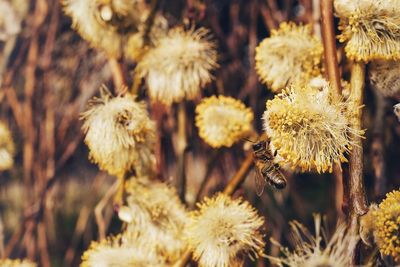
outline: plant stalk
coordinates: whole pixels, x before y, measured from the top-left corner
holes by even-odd
[[[356,135],[353,136],[354,146],[350,155],[349,166],[349,218],[350,234],[357,238],[359,234],[359,217],[367,213],[368,209],[367,201],[363,179],[363,150],[361,136]],[[349,99],[353,112],[352,120],[351,122],[355,131],[361,131],[363,97],[365,80],[365,64],[361,62],[353,62],[351,69],[351,91]],[[354,242],[354,247],[352,248],[353,252],[352,256],[353,264],[357,264],[356,242]]]

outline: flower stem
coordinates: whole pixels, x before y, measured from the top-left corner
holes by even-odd
[[[176,183],[178,193],[180,198],[183,203],[185,203],[186,184],[185,165],[185,159],[187,151],[187,139],[186,126],[187,122],[186,115],[186,109],[185,102],[183,101],[178,104],[178,127],[177,150],[178,159],[177,166],[177,185]]]
[[[110,57],[108,60],[109,65],[111,69],[113,80],[115,88],[115,91],[117,94],[122,92],[127,83],[124,75],[122,67],[120,63],[117,58]]]
[[[350,170],[349,173],[350,177],[349,178],[349,220],[350,232],[354,237],[358,237],[359,233],[359,217],[367,213],[368,209],[363,179],[363,149],[361,140],[361,136],[353,136],[354,143],[355,143],[350,156],[349,165]],[[358,62],[353,62],[351,69],[351,93],[349,98],[353,114],[351,123],[356,131],[361,131],[362,109],[365,75],[365,67],[364,63]],[[356,264],[356,254],[355,247],[353,247],[353,263]]]
[[[335,98],[339,99],[341,95],[340,77],[337,59],[336,48],[336,42],[333,22],[333,5],[332,0],[321,0],[320,5],[322,25],[322,35],[324,50],[324,56],[326,71],[330,85],[332,89],[332,94]],[[342,208],[344,195],[344,190],[343,175],[341,166],[339,163],[335,163],[333,169],[333,174],[335,178],[336,201],[335,205],[337,212],[340,217]]]
[[[341,93],[340,78],[337,60],[336,47],[336,41],[334,28],[333,21],[333,0],[323,0],[320,2],[322,25],[322,36],[324,49],[324,53],[325,63],[331,87],[333,88],[333,92],[336,97],[340,97]]]

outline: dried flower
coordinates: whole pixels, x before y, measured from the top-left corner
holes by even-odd
[[[20,19],[17,14],[12,5],[9,1],[4,0],[0,0],[0,41],[5,41],[7,40],[11,37],[17,35],[21,30],[21,23]]]
[[[387,194],[385,199],[379,204],[378,209],[372,210],[372,215],[374,219],[373,231],[375,240],[382,254],[392,256],[396,262],[400,263],[400,190],[396,190]]]
[[[119,235],[115,237],[110,237],[100,242],[92,242],[88,250],[83,253],[81,267],[111,267],[115,266],[122,267],[128,267],[135,266],[139,267],[156,266],[163,266],[163,259],[154,253],[144,242],[140,241],[138,237],[133,237],[126,234],[122,235]]]
[[[378,90],[383,95],[387,97],[391,97],[400,96],[400,61],[395,61],[393,60],[389,61],[379,60],[375,60],[370,63],[368,69],[369,78],[374,89]]]
[[[328,240],[325,230],[321,225],[321,215],[314,215],[315,229],[315,236],[310,233],[303,225],[296,221],[292,222],[291,223],[293,242],[295,246],[293,251],[279,245],[284,256],[282,257],[268,257],[272,263],[281,266],[295,267],[304,266],[310,267],[331,266],[344,267],[352,265],[351,258],[351,252],[348,248],[353,246],[358,240],[346,232],[346,228],[344,224],[339,225],[332,237]],[[326,243],[325,247],[322,247],[321,242]]]
[[[186,31],[182,28],[178,27],[169,31],[167,36],[163,36],[154,40],[155,47],[149,50],[143,57],[138,64],[136,70],[139,76],[145,77],[150,97],[169,105],[173,102],[178,102],[184,99],[192,99],[197,96],[202,88],[211,81],[212,77],[210,72],[217,67],[217,56],[216,45],[208,39],[210,39],[209,31],[204,28],[201,28],[196,30],[192,29]]]
[[[400,103],[399,103],[395,105],[394,105],[393,109],[394,107],[394,112],[397,117],[400,123]]]
[[[247,254],[253,257],[263,256],[263,249],[265,244],[263,240],[263,236],[260,230],[264,223],[264,219],[258,215],[255,209],[247,202],[242,199],[232,199],[228,196],[223,194],[219,194],[211,199],[207,198],[201,203],[198,204],[199,210],[191,213],[191,220],[188,225],[186,234],[189,246],[193,253],[194,259],[198,261],[200,266],[209,267],[224,267],[236,265],[242,261],[241,257]]]
[[[144,178],[136,178],[132,177],[126,185],[127,201],[127,206],[122,206],[119,212],[119,217],[124,221],[128,223],[127,228],[127,232],[139,234],[143,240],[152,245],[157,254],[161,255],[171,264],[175,262],[180,258],[186,247],[186,243],[182,238],[182,230],[185,226],[188,220],[188,215],[175,190],[171,187],[163,183],[148,180]]]
[[[89,148],[91,160],[99,165],[100,169],[108,171],[112,175],[119,175],[134,169],[137,175],[148,175],[153,169],[154,165],[155,123],[149,119],[148,113],[144,102],[137,102],[134,96],[128,94],[123,96],[112,97],[108,92],[102,92],[102,98],[96,98],[92,101],[90,109],[83,113],[82,117],[85,121],[83,125],[83,129],[86,134],[85,141]]]
[[[0,122],[0,171],[8,170],[9,169],[13,166],[14,162],[13,157],[15,150],[14,144],[13,142],[11,133],[7,126],[4,123]]]
[[[119,57],[126,40],[130,35],[135,34],[139,31],[139,25],[145,21],[149,13],[148,8],[143,0],[113,0],[109,1],[101,0],[63,0],[64,8],[67,15],[71,16],[74,27],[84,39],[90,42],[90,44],[107,52],[110,56]]]
[[[345,48],[346,55],[351,59],[363,61],[368,61],[374,59],[400,59],[400,13],[398,8],[400,5],[400,0],[361,0],[357,1],[347,0],[334,0],[336,14],[340,19],[339,28],[342,32],[338,39],[342,42],[348,41]]]
[[[252,130],[253,113],[250,108],[248,108],[240,101],[231,97],[227,97],[222,95],[220,96],[213,96],[203,99],[200,104],[196,108],[196,125],[199,129],[199,135],[206,143],[215,148],[223,146],[228,147],[232,146],[235,142],[249,134]]]
[[[302,26],[298,26],[293,23],[289,23],[283,22],[278,30],[273,30],[270,37],[263,40],[256,49],[256,69],[260,77],[261,81],[268,85],[273,92],[277,92],[294,82],[301,80],[306,80],[321,73],[321,64],[323,51],[323,47],[319,39],[313,35],[311,25]]]
[[[5,267],[35,267],[37,266],[36,263],[34,263],[28,260],[24,259],[25,260],[15,259],[16,260],[8,259],[0,259],[0,266]]]
[[[271,141],[271,149],[276,150],[284,162],[291,164],[293,168],[300,167],[302,171],[309,171],[314,170],[321,172],[332,171],[332,167],[334,162],[346,161],[344,154],[350,150],[353,144],[351,135],[361,135],[363,132],[358,132],[349,126],[349,115],[346,110],[347,104],[341,100],[331,96],[329,86],[323,90],[319,90],[306,85],[298,88],[290,87],[280,93],[272,100],[267,101],[266,110],[263,116],[264,124],[264,128]]]

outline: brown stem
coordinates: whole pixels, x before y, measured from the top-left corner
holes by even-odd
[[[111,70],[116,93],[121,93],[124,88],[127,84],[126,81],[121,64],[120,63],[117,58],[110,57],[108,60]]]
[[[231,179],[225,188],[223,192],[225,194],[230,195],[234,193],[235,191],[241,184],[245,180],[246,176],[253,164],[253,157],[252,153],[248,153],[245,160],[243,162],[239,169]]]
[[[335,98],[339,99],[341,95],[340,77],[337,59],[336,46],[336,42],[334,30],[333,17],[333,4],[332,0],[321,0],[320,5],[322,25],[322,35],[324,50],[324,56],[326,72],[332,89],[332,93]],[[338,215],[342,214],[342,203],[344,195],[343,173],[340,164],[334,163],[333,173],[335,177],[336,197],[336,208]]]
[[[185,165],[185,161],[187,150],[187,139],[186,126],[187,122],[186,113],[186,106],[184,100],[178,104],[178,127],[177,150],[178,159],[177,166],[177,185],[176,183],[178,193],[183,203],[185,203],[186,183]]]
[[[324,48],[325,65],[331,86],[336,97],[339,97],[341,93],[340,77],[337,60],[336,47],[336,41],[334,29],[333,18],[333,0],[321,0],[320,5],[321,9],[322,29],[322,36]]]
[[[368,209],[363,179],[363,149],[360,135],[353,135],[354,146],[349,161],[349,198],[350,201],[349,206],[349,213],[350,233],[356,238],[359,233],[359,217],[367,213]],[[355,131],[361,131],[362,108],[365,76],[365,67],[364,63],[358,62],[353,62],[351,69],[351,86],[350,103],[354,111],[351,123]],[[356,246],[352,248],[352,255],[353,265],[357,264],[357,257]]]

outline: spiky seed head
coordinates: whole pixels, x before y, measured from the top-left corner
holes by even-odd
[[[186,247],[186,243],[182,237],[182,232],[188,220],[188,215],[175,190],[170,186],[164,183],[149,180],[145,178],[136,178],[132,177],[126,185],[127,205],[122,207],[119,212],[119,218],[127,223],[127,232],[138,234],[147,243],[151,245],[158,255],[163,255],[163,258],[171,265],[179,260]]]
[[[322,90],[307,85],[291,87],[284,90],[266,103],[266,110],[263,116],[264,128],[271,141],[270,145],[272,150],[277,152],[282,161],[289,164],[294,168],[298,167],[303,171],[316,171],[321,172],[332,171],[333,164],[346,161],[345,153],[348,153],[354,144],[352,135],[362,135],[363,131],[357,131],[349,125],[349,120],[350,114],[347,109],[348,103],[336,98],[331,95],[331,88],[326,87]]]
[[[193,99],[200,93],[200,89],[204,88],[212,79],[211,71],[218,67],[216,46],[214,42],[210,40],[210,35],[208,30],[204,28],[185,30],[179,26],[170,30],[166,36],[162,36],[154,40],[155,46],[147,51],[138,64],[136,70],[139,76],[145,78],[150,97],[154,100],[158,100],[167,105],[170,105],[174,102],[179,102],[185,99]]]
[[[123,96],[112,97],[109,92],[103,91],[101,98],[94,98],[89,109],[82,114],[82,119],[84,120],[83,129],[86,135],[84,140],[89,148],[89,156],[91,160],[99,165],[100,169],[104,170],[113,175],[120,175],[126,172],[133,170],[139,175],[149,175],[153,170],[155,162],[154,150],[155,142],[155,123],[149,117],[145,103],[136,101],[134,96],[127,94]]]
[[[7,125],[2,122],[0,122],[0,171],[9,170],[7,169],[13,168],[12,167],[14,163],[14,159],[13,159],[15,151],[15,146],[13,141],[11,132],[8,127]]]
[[[215,148],[218,148],[223,146],[227,147],[231,146],[242,138],[250,134],[252,130],[252,123],[254,116],[250,108],[247,108],[241,101],[234,98],[220,95],[222,96],[213,96],[203,99],[200,104],[197,104],[195,122],[199,130],[199,135],[206,143]]]
[[[368,66],[368,75],[373,88],[378,91],[383,95],[387,97],[396,97],[396,96],[400,97],[400,61],[390,60],[373,60]]]
[[[321,66],[323,50],[322,43],[316,36],[312,34],[312,30],[311,25],[298,26],[293,23],[289,23],[283,22],[278,29],[272,31],[271,36],[263,40],[256,49],[256,69],[261,81],[267,85],[273,92],[279,92],[284,88],[294,82],[301,80],[307,80],[321,73]]]
[[[258,215],[256,210],[246,201],[242,199],[235,199],[223,194],[219,194],[212,198],[206,198],[198,206],[198,210],[191,213],[191,219],[187,227],[186,237],[194,258],[202,267],[224,267],[240,265],[244,256],[258,257],[263,255],[264,242],[261,230],[264,223],[264,219]]]
[[[281,267],[285,266],[292,267],[306,266],[309,267],[319,267],[323,266],[330,267],[345,267],[351,265],[351,250],[348,248],[353,246],[357,243],[358,239],[347,232],[345,224],[340,224],[336,229],[334,233],[330,239],[327,238],[326,230],[321,225],[322,220],[320,215],[314,215],[315,230],[315,234],[313,234],[304,226],[300,223],[296,221],[291,222],[292,236],[293,245],[295,246],[292,251],[286,247],[282,247],[278,242],[272,241],[276,244],[281,247],[282,257],[276,257],[268,256],[271,262]]]
[[[348,0],[334,0],[335,14],[340,18],[339,28],[342,32],[339,36],[340,42],[346,42],[345,51],[347,56],[351,59],[365,62],[376,59],[400,59],[400,14],[399,10],[400,0],[360,0],[356,1]]]
[[[372,211],[372,215],[374,218],[374,222],[373,227],[374,237],[377,244],[381,253],[385,255],[392,256],[394,260],[398,263],[400,263],[400,190],[395,190],[386,194],[386,198],[379,204],[378,208]]]

